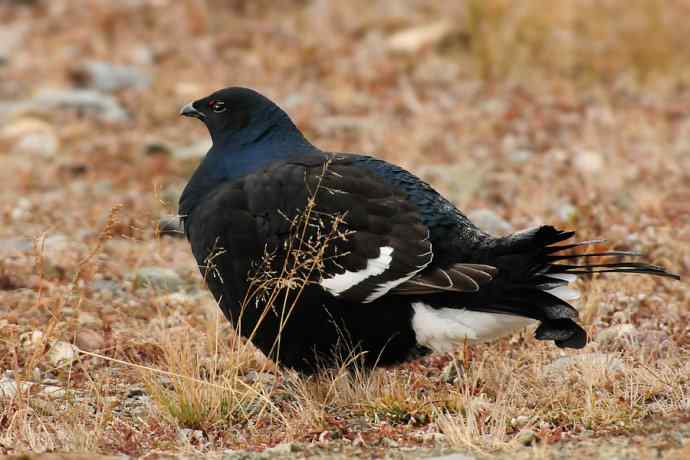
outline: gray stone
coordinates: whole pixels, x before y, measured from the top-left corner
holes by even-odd
[[[469,212],[467,215],[470,220],[482,230],[492,235],[500,236],[504,236],[513,232],[513,228],[512,225],[492,211],[488,209],[477,209]]]
[[[567,356],[559,358],[544,367],[543,371],[548,375],[558,376],[574,365],[586,366],[602,369],[608,372],[616,372],[624,369],[624,364],[622,360],[614,355],[603,353],[587,353],[570,356]]]
[[[621,341],[632,341],[637,339],[638,335],[637,328],[632,324],[627,323],[625,324],[617,324],[601,331],[596,336],[595,341],[603,345]]]
[[[78,357],[78,351],[76,347],[68,342],[60,341],[56,341],[51,346],[49,351],[46,356],[49,363],[54,366],[57,367],[70,364]]]
[[[52,114],[64,109],[77,110],[106,122],[122,122],[129,119],[129,113],[111,96],[97,91],[84,89],[63,90],[55,89],[44,89],[29,100],[3,104],[0,108],[0,115],[28,112],[34,112]]]
[[[72,78],[77,86],[105,92],[112,92],[127,88],[134,88],[143,89],[148,88],[151,84],[151,76],[145,71],[137,67],[118,65],[104,61],[90,61],[82,64],[72,71]]]
[[[583,174],[597,174],[604,168],[604,160],[601,154],[595,151],[583,150],[581,151],[575,152],[574,167]]]
[[[265,453],[273,455],[288,455],[292,453],[298,452],[302,450],[302,446],[300,444],[296,443],[289,442],[285,442],[269,448],[265,449],[264,452]]]
[[[429,457],[428,456],[427,460],[476,460],[475,456],[459,453],[455,453],[451,454],[439,456]]]
[[[183,281],[176,272],[170,269],[158,267],[144,267],[139,269],[135,273],[134,282],[135,288],[150,287],[156,289],[170,292],[180,290],[182,286]]]
[[[529,446],[533,444],[536,440],[536,433],[531,430],[522,430],[515,436],[515,440],[520,444],[525,446]]]

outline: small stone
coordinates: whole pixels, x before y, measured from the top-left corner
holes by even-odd
[[[119,292],[123,288],[116,281],[103,279],[98,279],[93,281],[88,285],[89,289],[96,291],[102,291],[100,292],[106,291],[115,294]]]
[[[52,157],[57,153],[60,143],[54,128],[52,125],[38,118],[24,117],[26,118],[20,118],[4,126],[0,132],[0,139],[8,141],[12,144],[11,152],[21,155],[33,155],[41,157]]]
[[[112,92],[127,88],[134,88],[143,89],[149,87],[151,83],[151,76],[146,72],[141,69],[131,66],[118,65],[104,61],[90,61],[82,64],[72,70],[71,76],[76,86],[107,92]]]
[[[499,236],[504,236],[513,232],[513,228],[512,225],[492,211],[488,209],[477,209],[469,212],[467,215],[470,220],[482,230],[492,235]]]
[[[70,364],[78,357],[78,351],[75,346],[67,342],[61,341],[57,341],[52,344],[50,349],[46,356],[49,363],[55,367],[58,367]]]
[[[534,154],[531,150],[523,149],[518,149],[511,152],[509,156],[510,161],[514,163],[519,164],[527,163],[532,158]]]
[[[134,286],[137,288],[150,287],[154,289],[172,292],[181,289],[183,281],[176,272],[170,269],[158,267],[145,267],[138,269],[135,273]]]
[[[399,447],[399,443],[389,438],[385,437],[381,439],[381,444],[385,447],[390,448],[394,448]]]
[[[573,222],[576,217],[578,212],[577,207],[569,203],[564,203],[557,207],[556,212],[559,219],[564,222]]]
[[[446,439],[446,435],[442,433],[439,433],[436,432],[432,433],[426,433],[422,434],[420,438],[422,442],[426,442],[441,443],[445,441]]]
[[[511,426],[519,428],[523,428],[524,427],[529,423],[530,419],[528,416],[524,415],[520,415],[517,417],[512,419],[511,422]]]
[[[616,356],[603,353],[587,353],[570,356],[567,356],[559,358],[544,367],[543,370],[547,375],[557,376],[562,374],[569,368],[576,365],[590,367],[594,369],[600,369],[609,372],[617,372],[623,370],[625,366],[622,360]]]
[[[454,28],[453,24],[450,21],[443,20],[430,24],[411,27],[395,33],[388,38],[388,47],[395,52],[416,53],[423,48],[438,43],[450,34]]]
[[[583,150],[575,153],[574,165],[582,174],[594,174],[599,173],[603,169],[604,163],[603,157],[598,152]]]
[[[249,371],[244,377],[245,382],[251,384],[255,384],[257,383],[266,386],[274,385],[276,382],[276,377],[272,374],[263,372]]]
[[[102,325],[102,321],[98,317],[93,314],[89,312],[84,311],[80,311],[77,316],[77,320],[80,326],[84,326],[99,327]]]
[[[63,387],[51,385],[45,385],[41,387],[40,393],[47,396],[51,398],[62,398],[66,396],[66,391]]]
[[[618,324],[605,329],[599,332],[596,336],[595,341],[601,345],[610,344],[622,341],[632,341],[637,339],[638,335],[637,328],[632,324],[627,323],[625,324]]]
[[[199,430],[194,430],[186,428],[180,430],[178,436],[181,442],[185,443],[194,444],[198,446],[202,446],[207,444],[206,436],[203,431]]]
[[[43,344],[44,333],[38,329],[34,331],[26,332],[22,333],[19,337],[20,343],[24,349],[32,349]]]
[[[276,455],[288,455],[292,453],[298,452],[302,450],[302,446],[297,443],[285,442],[269,448],[265,449],[264,452],[269,454]]]
[[[29,382],[19,382],[19,384],[13,379],[7,378],[3,378],[0,382],[0,399],[5,398],[9,399],[15,397],[18,391],[24,393],[29,391],[34,384]]]
[[[69,90],[62,90],[48,89],[40,92],[26,104],[21,104],[18,109],[29,109],[33,111],[39,111],[43,113],[53,113],[64,109],[75,110],[88,115],[92,115],[106,122],[123,122],[130,118],[128,112],[111,96],[97,91],[85,89]]]
[[[105,340],[102,335],[95,331],[90,329],[82,329],[77,333],[76,342],[77,346],[81,349],[88,351],[96,351],[104,348],[105,344]]]
[[[520,444],[524,446],[530,446],[535,442],[536,438],[536,433],[531,430],[522,430],[515,436],[515,440]]]
[[[460,453],[454,453],[452,454],[432,457],[428,457],[427,460],[476,460],[476,457],[474,456],[469,455]]]

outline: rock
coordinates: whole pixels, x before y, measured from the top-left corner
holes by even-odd
[[[106,291],[115,294],[122,290],[122,286],[118,283],[116,281],[103,279],[97,279],[88,284],[89,289],[96,291]]]
[[[524,415],[520,415],[517,417],[512,419],[511,422],[511,426],[519,428],[523,428],[524,427],[529,423],[530,419],[528,416]]]
[[[135,288],[150,287],[154,289],[171,292],[181,289],[183,281],[174,270],[158,267],[145,267],[137,270],[135,274],[134,284]]]
[[[195,430],[184,428],[179,431],[178,436],[179,440],[184,443],[193,444],[197,446],[202,446],[208,443],[207,442],[204,432],[200,430]]]
[[[64,366],[72,363],[78,357],[78,351],[75,346],[67,342],[61,341],[57,341],[52,344],[46,356],[48,361],[52,366],[57,367]]]
[[[273,374],[262,372],[250,371],[244,376],[243,380],[250,384],[260,384],[266,386],[274,385],[276,382],[276,378]]]
[[[425,433],[423,434],[418,438],[423,442],[443,443],[446,439],[446,435],[442,433],[439,433],[436,432],[432,433]]]
[[[33,331],[27,332],[20,334],[19,338],[22,348],[27,349],[32,349],[43,344],[44,337],[44,333],[38,329]]]
[[[442,20],[429,24],[412,27],[396,32],[388,38],[388,47],[393,51],[414,54],[423,48],[437,44],[451,33],[454,29],[453,25],[450,21]]]
[[[536,441],[537,437],[535,432],[531,430],[522,430],[515,436],[515,440],[520,444],[524,446],[530,446]]]
[[[518,164],[523,164],[528,162],[535,154],[530,150],[524,149],[516,149],[509,154],[509,158],[511,162]]]
[[[43,113],[55,114],[58,110],[76,110],[95,117],[106,122],[122,122],[129,119],[129,113],[111,96],[98,91],[82,89],[70,90],[47,89],[40,92],[27,102],[16,104],[12,111],[28,110]]]
[[[577,207],[569,203],[564,203],[557,207],[555,211],[558,218],[564,222],[572,222],[577,216],[577,211],[578,213]]]
[[[96,351],[105,348],[105,340],[102,334],[90,329],[80,329],[76,337],[76,345],[81,349],[88,351]]]
[[[296,443],[289,442],[285,442],[269,448],[265,449],[263,452],[272,455],[278,455],[276,456],[288,455],[292,453],[298,452],[302,450],[302,446],[300,444]]]
[[[469,212],[467,215],[470,220],[482,230],[492,235],[499,236],[504,236],[513,232],[513,228],[512,225],[489,209],[477,209]]]
[[[595,369],[600,369],[609,372],[617,372],[624,369],[624,364],[622,360],[614,355],[610,355],[605,353],[587,353],[570,356],[567,356],[559,358],[544,367],[543,370],[547,375],[558,376],[565,372],[569,368],[576,365],[584,366],[588,366]]]
[[[91,61],[81,64],[71,71],[71,77],[76,86],[92,89],[105,92],[112,92],[127,88],[145,89],[151,85],[151,76],[143,70],[132,66],[117,65],[106,61]]]
[[[184,238],[184,228],[181,221],[178,216],[162,216],[159,221],[159,233],[162,237],[164,235],[173,237],[174,238]]]
[[[381,443],[384,447],[389,448],[394,448],[399,447],[399,443],[389,438],[385,437],[381,439]]]
[[[0,257],[3,258],[23,253],[31,252],[33,249],[33,242],[31,239],[17,238],[10,238],[6,239],[0,239]]]
[[[28,117],[24,117],[7,124],[0,132],[0,138],[12,144],[11,151],[13,154],[24,155],[31,155],[46,158],[55,156],[60,146],[60,142],[54,127],[50,124],[40,119]]]
[[[102,320],[95,315],[89,312],[83,311],[79,311],[77,316],[77,320],[80,326],[88,327],[89,326],[99,328],[102,324]]]
[[[603,157],[597,152],[587,150],[583,150],[575,153],[574,166],[578,170],[583,174],[594,174],[599,173],[603,169],[604,163]]]
[[[29,382],[21,382],[17,383],[14,379],[4,377],[0,382],[0,399],[4,398],[9,399],[15,397],[18,391],[24,393],[30,390],[34,384]]]
[[[3,65],[9,61],[15,51],[20,49],[23,41],[29,29],[29,24],[22,21],[17,21],[12,24],[8,23],[4,23],[0,30],[0,65]]]
[[[605,329],[601,331],[596,335],[595,342],[596,342],[602,345],[606,345],[624,342],[630,342],[636,340],[638,337],[638,331],[634,325],[627,323],[625,324],[618,324]]]
[[[476,460],[475,456],[459,453],[454,453],[453,454],[431,457],[429,457],[425,460]]]
[[[41,387],[40,393],[51,398],[57,399],[66,397],[67,392],[63,387],[51,385],[45,385]]]

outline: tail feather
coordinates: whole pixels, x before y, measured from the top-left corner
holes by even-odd
[[[559,230],[551,226],[544,226],[493,240],[491,256],[503,277],[505,286],[500,296],[500,305],[497,310],[529,317],[542,321],[535,333],[536,338],[542,340],[553,340],[559,347],[582,348],[586,343],[586,333],[576,322],[579,312],[568,302],[579,298],[578,292],[568,286],[577,276],[596,273],[634,273],[680,279],[678,275],[656,265],[629,259],[639,257],[640,253],[627,251],[616,251],[570,252],[592,245],[604,243],[606,240],[591,240],[567,244],[558,244],[575,236],[575,232]],[[624,259],[615,263],[595,260],[590,263],[584,262],[599,258],[619,257]],[[581,259],[583,263],[567,263],[563,262]]]

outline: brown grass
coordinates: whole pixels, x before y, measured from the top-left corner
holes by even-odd
[[[511,2],[504,0],[449,2],[222,2],[218,1],[146,2],[120,6],[99,1],[0,3],[2,24],[28,26],[30,31],[0,69],[0,101],[23,101],[46,87],[72,88],[72,68],[87,58],[134,64],[154,74],[151,88],[119,90],[114,96],[132,115],[130,122],[110,124],[71,110],[7,112],[0,106],[0,362],[4,378],[20,387],[15,396],[0,396],[0,454],[27,452],[88,452],[141,456],[150,452],[220,456],[224,449],[260,451],[285,442],[297,443],[295,456],[422,456],[450,448],[504,458],[608,456],[683,456],[687,450],[690,401],[690,291],[685,283],[635,277],[598,276],[580,281],[582,318],[593,340],[583,351],[563,351],[533,339],[529,330],[473,349],[473,356],[433,356],[391,369],[345,371],[345,366],[307,378],[276,368],[233,332],[204,288],[186,241],[156,235],[159,214],[176,212],[176,197],[197,160],[175,155],[176,149],[204,138],[204,129],[176,118],[176,107],[229,83],[255,87],[281,103],[316,144],[326,149],[373,153],[418,172],[464,209],[490,208],[520,229],[544,222],[577,229],[580,238],[606,237],[617,250],[637,250],[686,277],[690,271],[689,172],[690,103],[687,4],[682,1],[605,1]],[[49,131],[60,143],[56,154],[44,158],[24,149],[11,130],[24,123]],[[144,266],[172,267],[182,280],[174,293],[135,286],[132,273]],[[298,283],[275,284],[282,279],[305,279],[291,268],[318,270],[317,258],[307,257],[256,281],[277,300]],[[390,49],[391,36],[442,23],[443,34],[408,51]],[[54,365],[48,357],[57,340],[82,348],[76,360]]]

